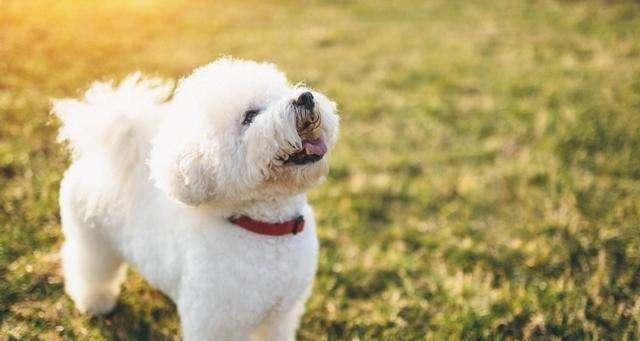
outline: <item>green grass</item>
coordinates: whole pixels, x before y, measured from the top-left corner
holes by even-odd
[[[590,339],[638,339],[640,335],[640,6],[637,2],[471,1],[368,1],[242,2],[112,1],[0,0],[0,339],[179,339],[179,324],[173,304],[131,271],[115,313],[90,319],[79,314],[64,294],[57,252],[61,243],[57,198],[59,182],[69,160],[66,151],[54,142],[57,123],[48,116],[50,97],[74,96],[96,79],[117,78],[135,70],[175,78],[224,54],[277,63],[293,81],[302,81],[325,92],[339,103],[342,117],[341,139],[332,160],[332,173],[325,184],[309,193],[320,223],[321,255],[316,285],[299,332],[299,340]]]

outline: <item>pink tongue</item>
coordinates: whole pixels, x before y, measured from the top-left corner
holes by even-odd
[[[318,138],[318,139],[307,141],[303,141],[303,143],[302,147],[308,154],[322,156],[327,152],[327,148],[322,138]]]

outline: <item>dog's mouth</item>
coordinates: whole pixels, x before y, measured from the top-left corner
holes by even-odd
[[[290,163],[298,165],[302,165],[315,162],[321,160],[327,151],[327,147],[322,137],[311,140],[303,140],[301,150],[289,155],[289,156],[285,163]]]

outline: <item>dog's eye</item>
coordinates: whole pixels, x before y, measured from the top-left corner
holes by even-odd
[[[256,109],[252,109],[245,112],[244,118],[242,122],[243,125],[247,125],[251,123],[254,119],[260,112],[260,111]]]

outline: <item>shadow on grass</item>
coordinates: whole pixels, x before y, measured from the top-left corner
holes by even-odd
[[[109,340],[175,340],[180,338],[179,332],[165,327],[167,320],[171,320],[169,324],[173,325],[174,318],[176,314],[175,306],[171,304],[160,308],[153,308],[143,311],[130,303],[119,301],[115,309],[107,315],[92,318],[90,324],[94,327],[98,328],[103,336]]]

